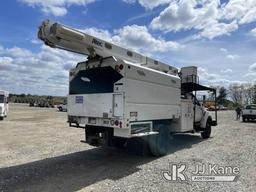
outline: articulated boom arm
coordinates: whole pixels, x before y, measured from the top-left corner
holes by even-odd
[[[58,48],[90,56],[91,57],[99,56],[103,58],[111,56],[131,62],[136,63],[140,65],[158,70],[164,72],[172,74],[177,75],[179,69],[160,62],[151,58],[149,58],[140,54],[121,47],[100,39],[77,30],[49,20],[45,20],[41,25],[38,33],[38,37],[47,45],[54,48]]]

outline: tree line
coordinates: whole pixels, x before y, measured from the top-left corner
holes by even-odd
[[[233,105],[233,107],[242,106],[250,104],[256,104],[256,84],[250,83],[245,83],[241,84],[232,84],[228,87],[227,88],[223,87],[216,87],[218,93],[217,98],[217,102],[219,105],[223,105],[229,107],[226,105]],[[231,101],[232,103],[229,102]]]
[[[9,97],[9,102],[16,103],[48,103],[53,105],[57,105],[65,102],[66,98],[67,97],[55,96],[42,96],[38,95],[24,94],[10,94]]]

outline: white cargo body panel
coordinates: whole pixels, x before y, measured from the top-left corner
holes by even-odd
[[[96,117],[103,118],[103,116],[107,117],[112,117],[112,106],[113,94],[85,94],[83,95],[69,95],[68,98],[68,114],[72,116],[92,117]]]
[[[172,131],[175,132],[185,132],[192,131],[193,129],[193,119],[194,115],[193,108],[193,104],[190,99],[182,99],[181,102],[181,118],[177,119],[179,120],[174,120],[172,124]]]
[[[125,116],[131,120],[129,121],[144,121],[149,120],[168,119],[179,118],[180,112],[180,79],[175,76],[160,72],[134,65],[130,65],[126,71],[125,100]]]

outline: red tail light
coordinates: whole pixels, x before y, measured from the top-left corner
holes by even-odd
[[[119,121],[117,119],[115,122],[116,127],[117,126],[119,125]]]
[[[121,70],[125,67],[121,64],[120,66],[119,66],[120,71]]]

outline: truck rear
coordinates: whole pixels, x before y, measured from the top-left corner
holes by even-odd
[[[178,119],[180,116],[180,78],[171,74],[167,74],[127,62],[123,60],[117,60],[113,56],[100,61],[89,61],[77,64],[77,67],[70,71],[70,83],[68,101],[68,120],[71,126],[86,127],[86,142],[95,145],[106,143],[106,139],[111,143],[117,137],[126,139],[136,137],[140,137],[157,134],[153,129],[153,125],[159,121],[164,120]],[[104,135],[108,135],[108,138],[104,138]]]

